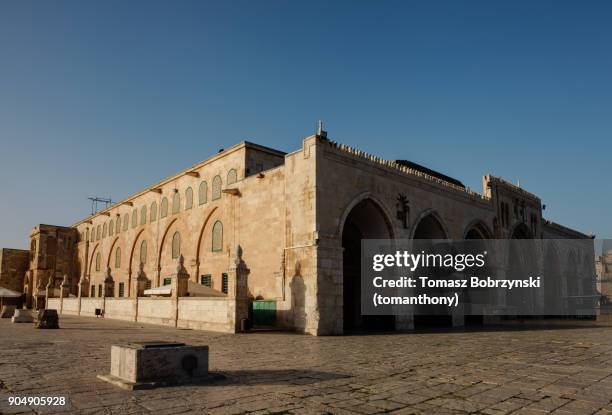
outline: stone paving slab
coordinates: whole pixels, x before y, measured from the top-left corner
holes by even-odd
[[[32,325],[0,321],[0,414],[34,413],[123,414],[373,414],[381,413],[406,414],[612,414],[612,327],[574,324],[569,327],[556,325],[525,329],[435,332],[381,335],[360,335],[340,337],[319,337],[273,332],[230,335],[109,320],[61,316],[61,330],[35,330]],[[224,375],[225,379],[208,384],[171,387],[140,391],[124,391],[97,379],[95,375],[109,373],[111,343],[162,340],[210,346],[210,370]],[[67,402],[66,406],[8,406],[8,396],[64,396]]]

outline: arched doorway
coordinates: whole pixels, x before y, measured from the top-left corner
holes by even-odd
[[[343,264],[343,320],[345,333],[357,330],[379,330],[386,331],[395,329],[395,321],[394,316],[361,316],[361,239],[393,239],[392,228],[384,212],[378,204],[371,199],[366,198],[355,205],[346,218],[342,230]]]
[[[466,327],[475,326],[482,326],[485,320],[484,315],[475,312],[474,305],[481,303],[487,303],[489,298],[494,294],[494,290],[485,289],[474,291],[469,289],[464,291],[463,296],[465,300],[466,306],[471,308],[466,310],[464,321]],[[491,238],[491,233],[486,225],[482,221],[477,221],[469,225],[464,235],[464,239],[467,241],[465,247],[467,253],[477,254],[486,250],[486,244],[484,240]]]
[[[563,313],[564,309],[562,289],[562,280],[563,276],[561,272],[560,261],[561,259],[558,250],[551,243],[545,244],[545,256],[543,273],[544,305],[545,317],[556,318]]]
[[[447,239],[447,235],[441,222],[432,212],[423,217],[416,226],[413,235],[413,239],[434,240],[438,239],[440,240]],[[448,327],[452,327],[452,314],[444,314],[441,308],[440,313],[432,314],[422,314],[417,312],[414,317],[414,323],[415,329]]]
[[[508,274],[507,278],[514,280],[520,280],[536,269],[537,256],[536,247],[532,240],[533,237],[529,228],[524,223],[520,223],[515,226],[510,234],[508,262],[507,269]],[[527,290],[513,289],[506,292],[506,303],[509,309],[512,313],[509,318],[518,317],[525,319],[533,318],[535,314],[536,302],[532,292]],[[515,315],[513,309],[517,310]]]
[[[447,239],[447,235],[440,221],[432,214],[429,214],[420,220],[416,227],[413,235],[413,239]]]
[[[514,228],[511,234],[510,239],[532,239],[532,235],[530,230],[525,223],[520,223]]]

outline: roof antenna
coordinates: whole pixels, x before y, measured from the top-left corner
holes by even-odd
[[[318,121],[317,132],[316,136],[323,138],[327,138],[327,132],[323,130],[323,121],[321,120]]]

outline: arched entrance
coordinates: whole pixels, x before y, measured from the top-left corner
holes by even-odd
[[[536,268],[537,254],[530,229],[523,223],[519,223],[514,228],[510,234],[510,243],[508,261],[508,278],[512,280],[519,280]],[[511,312],[513,308],[517,310],[517,316],[524,318],[532,318],[535,314],[535,300],[531,291],[516,289],[506,291],[506,303]]]
[[[379,205],[370,198],[366,198],[357,203],[346,217],[342,230],[343,264],[343,311],[344,331],[367,330],[394,330],[395,326],[394,316],[361,316],[361,239],[393,239],[393,233],[392,228],[384,212]]]
[[[416,226],[413,235],[413,239],[438,240],[447,239],[447,235],[441,222],[433,213],[429,213],[420,220]],[[415,313],[414,320],[415,329],[431,328],[448,327],[452,327],[452,314],[444,314],[441,307],[440,314],[421,314],[423,311]]]
[[[416,227],[413,235],[413,239],[447,239],[447,235],[440,221],[432,214],[428,214],[419,221]]]
[[[469,251],[469,253],[476,254],[485,250],[486,246],[483,240],[491,238],[491,234],[486,225],[480,221],[476,221],[467,227],[464,237],[466,241],[465,249]],[[466,307],[471,307],[481,302],[486,302],[488,298],[494,294],[494,290],[483,289],[476,292],[469,290],[465,290],[463,294],[465,299]],[[464,318],[465,326],[482,326],[484,323],[484,315],[473,313],[474,309],[466,310]]]

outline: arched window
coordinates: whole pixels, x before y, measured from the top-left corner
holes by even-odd
[[[147,254],[147,244],[145,240],[144,239],[141,243],[140,248],[140,257],[139,262],[145,264],[146,264]]]
[[[103,225],[102,239],[103,237],[104,239],[107,235],[107,224],[106,221]]]
[[[157,204],[158,203],[154,202],[151,204],[150,211],[150,222],[152,222],[156,221],[157,217]]]
[[[138,216],[137,209],[134,209],[132,213],[131,225],[133,229],[134,228],[138,225],[138,219],[137,214]]]
[[[180,193],[177,191],[176,190],[173,196],[172,207],[172,214],[176,214],[179,213],[180,209]]]
[[[228,171],[227,176],[227,184],[229,185],[237,182],[237,171],[234,169],[232,169]]]
[[[99,224],[96,229],[96,240],[100,240],[101,232],[101,228]]]
[[[223,226],[221,222],[217,220],[213,226],[212,233],[212,251],[215,252],[222,251],[223,247]]]
[[[185,209],[191,209],[193,205],[193,191],[191,187],[188,187],[185,192]]]
[[[115,251],[115,268],[120,268],[121,266],[121,252],[120,247],[117,247]]]
[[[178,231],[174,233],[172,240],[172,258],[175,259],[179,257],[180,255],[180,234]]]
[[[119,234],[121,229],[121,220],[119,216],[118,215],[116,219],[115,232],[117,234]]]
[[[95,230],[92,226],[91,233],[91,242],[94,242],[95,240]]]
[[[109,223],[109,227],[108,232],[109,230],[109,235],[112,236],[114,232],[114,221],[112,218]]]
[[[142,206],[140,216],[140,225],[144,225],[146,224],[147,216],[147,209],[146,205],[144,206]]]
[[[221,190],[222,182],[221,177],[217,175],[213,180],[212,187],[212,200],[220,199],[221,195]]]
[[[129,214],[124,214],[123,219],[123,231],[127,231],[129,226]]]
[[[95,269],[98,273],[100,271],[101,255],[99,251],[96,255],[95,264]]]
[[[201,205],[206,203],[207,201],[207,183],[206,181],[202,181],[199,186],[199,204]]]
[[[162,200],[161,205],[161,209],[160,216],[161,218],[165,218],[167,216],[168,210],[168,201],[166,197],[165,196]]]

